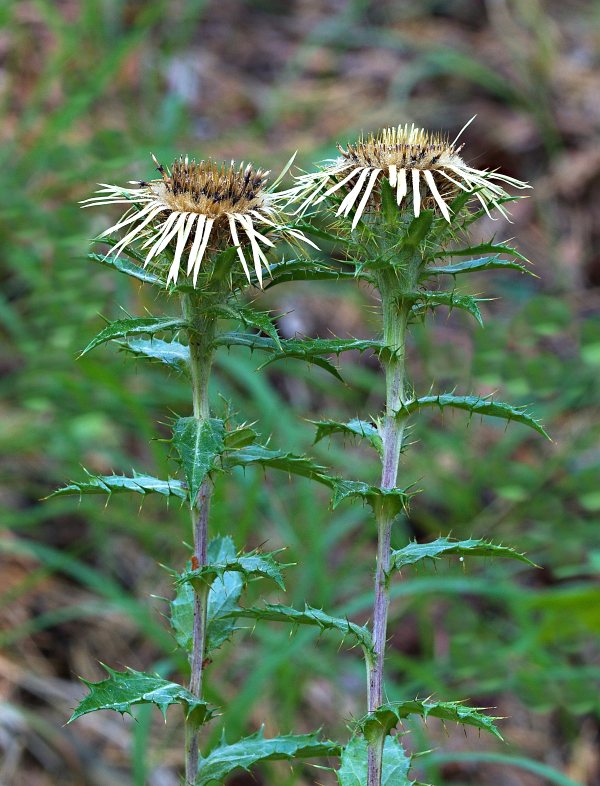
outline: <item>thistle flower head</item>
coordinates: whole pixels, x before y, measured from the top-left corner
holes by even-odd
[[[243,269],[250,282],[250,273],[246,255],[250,248],[254,270],[261,287],[263,266],[268,270],[268,262],[261,246],[274,247],[273,241],[256,228],[261,226],[291,242],[300,240],[313,245],[302,233],[287,226],[281,214],[281,197],[266,188],[268,173],[251,165],[219,164],[211,160],[197,162],[180,156],[168,170],[152,156],[161,177],[150,181],[131,181],[138,188],[126,188],[103,184],[96,197],[83,201],[83,207],[117,204],[130,205],[119,221],[100,235],[102,239],[122,229],[124,234],[109,253],[116,257],[128,247],[139,243],[145,256],[144,267],[159,260],[162,252],[173,251],[166,284],[177,281],[181,267],[185,265],[186,275],[191,276],[195,288],[203,259],[209,250],[216,251],[235,246]]]
[[[455,144],[470,120],[452,143],[448,137],[406,125],[381,130],[344,147],[338,144],[339,157],[326,163],[319,171],[299,177],[297,186],[289,192],[293,198],[302,200],[297,212],[301,212],[311,205],[316,205],[342,189],[344,195],[336,215],[348,216],[354,208],[353,230],[366,210],[373,213],[381,203],[381,184],[385,179],[394,190],[398,208],[404,210],[406,204],[416,218],[423,207],[437,209],[447,221],[451,221],[449,203],[460,190],[474,194],[489,216],[491,206],[507,217],[502,201],[509,196],[500,183],[506,183],[519,189],[530,188],[527,184],[502,174],[476,169],[467,165],[459,154],[463,147]]]

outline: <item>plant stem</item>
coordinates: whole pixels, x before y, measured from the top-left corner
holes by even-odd
[[[193,416],[201,422],[211,417],[208,396],[208,387],[212,362],[214,329],[214,319],[209,319],[199,312],[196,294],[185,295],[183,302],[184,315],[189,324],[190,371],[192,384],[193,406]],[[203,692],[203,676],[206,642],[207,605],[209,589],[208,583],[203,583],[201,588],[194,592],[193,627],[191,662],[191,673],[189,689],[193,695],[201,699]],[[211,481],[206,477],[201,486],[191,511],[193,535],[193,564],[195,569],[207,563],[208,523],[213,486]],[[186,760],[185,765],[186,785],[193,786],[197,775],[199,756],[198,726],[189,719],[186,723]]]
[[[380,488],[388,490],[396,487],[398,467],[404,432],[404,420],[396,417],[405,399],[405,353],[406,331],[410,306],[397,298],[395,292],[398,288],[382,277],[380,286],[384,325],[383,338],[385,346],[393,351],[382,360],[386,381],[386,403],[382,426],[382,470]],[[383,702],[384,663],[389,602],[389,578],[391,547],[391,530],[396,514],[382,503],[376,515],[378,536],[377,563],[375,581],[375,593],[373,615],[373,634],[375,658],[368,666],[368,710],[373,713]],[[369,743],[368,753],[367,786],[380,786],[381,782],[385,735]]]

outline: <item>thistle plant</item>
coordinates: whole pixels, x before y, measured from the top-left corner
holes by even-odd
[[[461,702],[412,698],[389,702],[385,693],[384,668],[391,581],[405,566],[450,555],[504,557],[532,564],[515,549],[480,539],[454,540],[445,535],[432,542],[392,547],[392,531],[414,494],[412,483],[397,480],[408,421],[427,407],[449,408],[520,422],[545,435],[542,426],[524,409],[475,395],[450,393],[417,394],[409,380],[406,343],[412,325],[440,307],[459,308],[482,322],[477,297],[427,286],[433,280],[500,268],[528,272],[525,259],[509,245],[492,241],[469,246],[468,229],[480,216],[505,213],[510,197],[503,185],[521,189],[529,186],[505,175],[474,169],[465,163],[455,142],[406,126],[382,131],[340,149],[340,157],[301,177],[286,191],[276,191],[284,173],[267,189],[267,173],[253,167],[178,158],[169,170],[156,162],[160,178],[132,183],[133,189],[107,185],[84,206],[126,205],[126,213],[97,239],[111,247],[106,254],[89,254],[91,260],[163,290],[181,302],[181,315],[120,319],[108,324],[82,352],[112,341],[132,356],[159,361],[190,379],[192,414],[174,419],[171,441],[181,476],[164,480],[145,474],[89,476],[59,489],[54,495],[154,493],[183,500],[190,510],[194,549],[184,570],[175,571],[170,620],[176,643],[189,654],[190,678],[188,687],[155,675],[107,668],[107,679],[92,684],[70,720],[103,708],[129,713],[134,704],[153,703],[164,713],[171,704],[181,704],[185,721],[185,786],[220,784],[235,769],[274,759],[340,757],[336,773],[340,786],[408,786],[411,760],[394,731],[408,716],[436,717],[486,730],[499,737],[495,718]],[[300,609],[277,603],[242,604],[242,592],[249,580],[270,579],[283,591],[283,565],[275,552],[237,551],[229,534],[211,539],[210,512],[214,484],[236,467],[264,467],[308,478],[331,489],[333,508],[345,501],[359,500],[371,507],[378,535],[372,622],[364,626],[307,605]],[[261,732],[228,744],[225,730],[217,748],[201,751],[202,726],[217,722],[217,711],[204,698],[210,654],[235,634],[243,620],[311,626],[349,638],[362,649],[367,670],[367,707],[345,744],[322,739],[319,733],[265,738]],[[308,457],[261,443],[255,427],[237,421],[226,406],[220,416],[210,407],[209,380],[220,349],[238,345],[267,353],[267,362],[295,357],[340,376],[329,356],[352,350],[377,352],[384,375],[384,410],[377,419],[317,420],[316,441],[334,434],[362,438],[378,455],[382,470],[379,484],[333,475]],[[280,338],[270,313],[258,310],[248,296],[251,286],[260,289],[267,275],[270,285],[299,280],[363,281],[375,289],[380,299],[381,335],[375,339]],[[307,233],[331,241],[344,250],[344,266],[306,257]],[[282,244],[299,252],[287,261],[278,251]],[[169,342],[156,337],[160,333],[174,334]]]
[[[281,211],[282,197],[266,186],[268,173],[250,166],[218,165],[212,161],[197,162],[181,157],[168,169],[155,162],[161,177],[129,189],[105,184],[97,196],[83,202],[84,206],[127,205],[125,215],[97,238],[112,247],[107,254],[89,254],[91,260],[166,291],[181,302],[181,316],[130,318],[112,321],[86,346],[82,355],[111,340],[133,356],[157,360],[187,376],[191,384],[192,415],[174,420],[171,441],[184,478],[162,480],[146,474],[89,476],[55,491],[55,495],[132,493],[144,495],[152,493],[184,500],[190,508],[193,550],[187,569],[175,574],[176,594],[171,606],[171,622],[177,643],[189,653],[190,677],[188,688],[157,676],[130,670],[120,673],[106,666],[108,677],[99,683],[86,683],[90,692],[74,711],[71,721],[94,710],[109,709],[127,713],[134,704],[153,703],[164,713],[172,703],[183,706],[185,729],[185,784],[219,782],[242,762],[329,754],[338,748],[314,735],[292,735],[266,740],[260,733],[230,746],[224,741],[205,757],[199,754],[199,732],[216,714],[204,699],[205,672],[209,654],[233,634],[238,617],[271,618],[294,623],[294,610],[272,605],[270,611],[238,608],[244,585],[252,579],[267,578],[283,589],[282,566],[273,553],[237,552],[229,535],[208,540],[211,499],[216,478],[236,467],[260,466],[316,477],[330,486],[336,483],[305,458],[260,444],[255,429],[243,423],[236,424],[229,411],[217,418],[211,410],[208,389],[215,354],[219,348],[239,345],[259,349],[274,356],[294,354],[294,345],[284,348],[269,313],[258,310],[244,298],[248,285],[262,287],[263,271],[270,271],[274,283],[284,263],[270,265],[262,246],[272,252],[277,242],[312,244]],[[316,625],[327,625],[308,606],[299,616]],[[238,322],[246,330],[224,331],[223,322]],[[174,333],[173,341],[156,339],[158,333]]]
[[[379,295],[382,338],[374,344],[385,376],[385,408],[376,420],[356,419],[349,422],[317,421],[316,441],[333,434],[361,437],[378,452],[381,465],[380,484],[363,495],[372,508],[377,530],[377,553],[372,620],[372,652],[366,653],[368,714],[355,726],[359,736],[345,748],[340,773],[341,786],[362,782],[372,786],[388,783],[405,782],[391,773],[407,773],[407,761],[398,738],[386,737],[409,714],[431,715],[483,728],[499,736],[495,720],[458,702],[386,701],[384,685],[384,667],[391,580],[403,567],[445,555],[496,556],[528,561],[523,555],[511,548],[476,539],[457,541],[444,537],[427,544],[410,543],[398,550],[391,547],[392,530],[412,495],[409,482],[398,487],[398,470],[408,421],[427,407],[449,408],[521,422],[544,434],[542,426],[524,409],[495,401],[487,397],[450,393],[418,394],[411,385],[407,367],[407,338],[412,324],[441,306],[464,310],[483,324],[477,298],[448,290],[428,288],[429,281],[500,268],[528,272],[525,258],[511,246],[493,241],[469,246],[468,229],[477,218],[497,212],[507,218],[506,204],[513,199],[504,189],[504,184],[520,189],[530,188],[527,184],[497,172],[477,170],[465,163],[456,144],[466,125],[455,140],[406,125],[382,130],[339,149],[339,158],[325,162],[317,171],[300,176],[289,193],[298,204],[296,214],[311,211],[309,220],[322,219],[321,210],[335,212],[328,240],[343,246],[347,275],[371,285]],[[341,774],[352,759],[352,772],[359,770],[365,777],[343,779]],[[469,259],[452,263],[452,257]]]

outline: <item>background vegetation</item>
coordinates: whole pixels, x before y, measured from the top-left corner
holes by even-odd
[[[470,696],[475,705],[497,707],[509,747],[429,724],[440,750],[419,775],[432,783],[518,785],[600,781],[599,729],[600,625],[599,449],[600,285],[599,5],[528,0],[389,1],[276,0],[5,0],[0,9],[1,209],[2,449],[0,491],[6,528],[1,538],[0,637],[0,783],[20,786],[127,784],[161,786],[178,784],[181,726],[175,711],[166,727],[142,709],[134,723],[103,712],[62,727],[83,689],[75,675],[101,679],[99,661],[170,674],[180,669],[164,619],[171,581],[158,563],[183,567],[188,536],[187,512],[148,498],[141,516],[132,499],[39,501],[85,466],[94,472],[129,471],[132,463],[162,477],[174,468],[153,424],[190,411],[186,385],[163,369],[127,361],[111,346],[76,361],[76,354],[102,326],[101,316],[175,308],[150,301],[154,294],[85,261],[89,238],[106,225],[107,215],[77,208],[98,182],[121,182],[153,174],[149,151],[166,161],[180,153],[251,160],[278,170],[297,148],[303,166],[334,153],[334,142],[382,125],[408,121],[454,134],[473,113],[479,115],[466,136],[469,161],[533,182],[533,198],[518,204],[513,225],[495,224],[499,240],[516,235],[519,247],[535,264],[538,280],[507,273],[482,276],[480,290],[498,298],[485,304],[486,329],[475,329],[460,315],[438,316],[432,329],[417,332],[410,351],[416,385],[449,388],[462,379],[460,393],[498,391],[513,404],[532,404],[556,440],[548,445],[524,429],[448,415],[420,419],[402,472],[425,487],[396,537],[489,536],[524,549],[544,570],[535,571],[500,562],[441,565],[405,575],[395,584],[388,674],[390,698]],[[288,604],[309,603],[366,620],[376,528],[360,505],[331,512],[309,485],[248,471],[219,489],[213,534],[233,532],[239,544],[291,547]],[[362,707],[364,676],[358,654],[325,637],[263,624],[226,645],[211,668],[208,700],[228,699],[224,723],[230,740],[265,723],[271,733],[315,729],[344,738],[343,723]],[[366,354],[342,361],[346,386],[295,361],[256,373],[260,359],[233,349],[218,365],[218,388],[280,446],[310,453],[353,477],[372,459],[355,445],[310,445],[314,430],[303,418],[376,412],[380,406],[377,361]],[[262,300],[283,315],[278,322],[283,335],[371,335],[372,293],[341,284],[279,287]],[[275,766],[235,780],[235,785],[331,783],[330,775],[305,764],[295,769]],[[417,722],[405,741],[415,751],[432,745]],[[532,760],[528,767],[498,765],[496,754]]]

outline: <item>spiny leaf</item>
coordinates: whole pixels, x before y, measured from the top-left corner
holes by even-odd
[[[382,450],[382,439],[378,431],[377,426],[371,423],[357,419],[354,419],[346,423],[342,423],[334,420],[314,421],[309,421],[317,427],[317,432],[314,440],[315,444],[324,438],[333,434],[338,433],[365,438],[380,454]]]
[[[358,721],[356,725],[368,741],[374,741],[389,733],[393,729],[404,719],[413,714],[422,716],[425,720],[430,716],[444,720],[472,726],[489,732],[502,741],[502,737],[494,722],[501,718],[484,715],[478,710],[482,708],[473,708],[465,705],[461,702],[441,702],[417,699],[384,704]]]
[[[382,178],[380,187],[381,201],[381,213],[385,222],[392,226],[392,231],[397,230],[398,220],[398,208],[396,196],[396,189],[391,187],[387,179]]]
[[[373,654],[374,650],[371,635],[367,628],[353,623],[346,619],[334,617],[318,609],[305,605],[304,610],[299,610],[278,604],[265,603],[263,607],[236,608],[222,616],[229,618],[245,618],[287,623],[291,624],[316,626],[323,630],[336,630],[346,635],[351,635],[366,652]]]
[[[480,539],[454,540],[443,537],[431,542],[422,544],[413,542],[401,549],[391,551],[391,569],[401,570],[404,566],[414,564],[425,559],[436,559],[444,556],[457,555],[512,558],[532,566],[536,565],[522,554],[509,547],[494,544]]]
[[[220,419],[212,418],[202,421],[192,417],[186,417],[177,419],[173,431],[173,443],[179,455],[188,486],[190,506],[194,505],[201,485],[206,476],[214,467],[215,459],[224,451],[224,441],[225,429],[224,422]]]
[[[209,652],[219,647],[228,640],[237,628],[234,621],[222,616],[238,606],[243,588],[242,576],[236,572],[225,572],[223,576],[212,583],[208,596],[207,613],[207,635],[206,650]],[[182,584],[178,586],[176,595],[171,604],[171,625],[178,643],[186,652],[191,652],[192,644],[194,592],[190,584]],[[207,561],[220,564],[236,558],[236,550],[233,541],[229,536],[213,538],[208,546]]]
[[[271,279],[264,288],[268,289],[279,284],[294,281],[331,280],[356,280],[355,272],[344,271],[327,266],[322,263],[315,264],[304,261],[295,260],[291,262],[287,262],[271,265]],[[331,237],[336,238],[325,233],[329,239]]]
[[[192,645],[193,615],[194,593],[193,588],[189,585],[185,584],[177,587],[176,595],[170,603],[170,622],[173,633],[178,645],[188,653],[192,650]]]
[[[401,248],[408,249],[416,249],[419,245],[427,236],[432,226],[434,215],[433,210],[423,210],[419,216],[413,219],[409,225],[405,236],[402,240]]]
[[[247,326],[261,331],[271,338],[278,348],[280,345],[280,338],[276,327],[272,320],[269,312],[256,310],[251,305],[236,304],[221,304],[217,306],[211,306],[211,310],[216,311],[221,317],[237,319]]]
[[[465,273],[497,269],[514,269],[527,274],[533,275],[531,271],[523,265],[514,261],[503,259],[498,256],[475,259],[440,267],[426,267],[421,276],[426,277],[433,274],[445,274],[456,275]]]
[[[207,653],[218,648],[231,637],[232,633],[237,629],[235,622],[229,619],[223,619],[224,613],[238,606],[243,589],[243,580],[238,572],[225,572],[221,578],[214,581],[209,592],[207,608]],[[215,563],[222,563],[235,559],[236,551],[233,540],[228,536],[214,538],[208,545],[207,554],[208,561]]]
[[[259,371],[263,369],[272,363],[279,360],[294,359],[298,359],[321,368],[325,370],[337,379],[343,382],[343,379],[338,369],[329,361],[321,357],[316,356],[312,357],[307,357],[294,352],[288,353],[278,353],[261,364],[258,368]]]
[[[279,347],[280,343],[280,337],[278,333],[277,328],[268,312],[257,310],[248,305],[244,306],[236,306],[237,313],[242,322],[248,327],[254,328],[268,335]]]
[[[163,331],[176,331],[186,327],[186,323],[182,320],[177,318],[163,317],[150,318],[135,318],[116,320],[112,322],[97,335],[84,349],[79,355],[82,356],[98,346],[111,340],[124,337],[129,335],[152,334]]]
[[[307,356],[328,355],[338,355],[345,352],[352,351],[357,351],[362,352],[369,349],[380,350],[385,347],[381,341],[369,339],[333,339],[307,338],[305,339],[289,339],[284,342],[284,350],[294,351],[301,355]]]
[[[297,759],[339,755],[340,747],[337,743],[319,739],[318,733],[301,735],[287,735],[265,740],[262,730],[229,746],[223,737],[221,743],[200,761],[195,786],[209,786],[209,784],[222,783],[226,777],[237,769],[248,771],[251,766],[264,761]]]
[[[275,450],[259,445],[251,445],[246,448],[226,454],[222,460],[223,469],[228,469],[234,466],[249,466],[256,464],[308,478],[326,486],[333,491],[332,505],[334,509],[345,499],[360,497],[376,510],[383,504],[391,515],[398,513],[409,499],[409,495],[405,489],[396,489],[384,490],[360,481],[351,481],[328,475],[324,467],[317,464],[307,457]]]
[[[259,349],[265,352],[273,352],[277,351],[277,345],[272,339],[265,336],[260,336],[256,333],[241,333],[234,331],[227,333],[220,333],[215,339],[213,344],[217,347],[248,347],[248,349]]]
[[[458,308],[466,311],[474,317],[481,326],[483,326],[483,319],[478,305],[483,299],[465,295],[459,295],[452,291],[447,292],[422,292],[418,293],[418,300],[412,308],[412,315],[419,316],[425,313],[429,309],[433,309],[441,305],[448,306],[451,312],[453,308]]]
[[[336,378],[341,379],[339,372],[331,363],[318,355],[312,356],[300,351],[294,345],[297,340],[281,340],[278,346],[272,339],[254,334],[248,334],[232,332],[219,335],[214,342],[214,346],[245,346],[252,351],[256,349],[270,353],[274,356],[265,364],[261,368],[276,360],[291,359],[298,359],[318,366],[333,374]]]
[[[365,786],[367,779],[368,743],[363,737],[353,737],[343,749],[341,757],[341,766],[337,773],[339,786]],[[382,770],[382,786],[412,786],[412,782],[407,778],[411,762],[398,737],[386,737],[384,748]]]
[[[337,355],[349,351],[357,351],[362,352],[368,349],[379,351],[385,348],[381,341],[369,339],[323,339],[317,338],[295,339],[281,339],[281,349],[270,339],[252,334],[235,333],[223,333],[215,339],[215,345],[231,346],[236,345],[245,346],[252,349],[258,349],[269,352],[278,352],[283,357],[296,357],[306,359],[330,355]]]
[[[216,563],[211,562],[196,569],[184,572],[178,579],[178,584],[189,582],[196,590],[201,589],[206,582],[211,582],[217,578],[222,579],[226,572],[238,572],[245,583],[254,578],[260,577],[271,579],[283,590],[285,589],[281,572],[281,566],[274,560],[273,555],[279,552],[265,553],[253,552],[248,554],[241,554],[232,559],[228,559],[222,562]]]
[[[92,261],[126,274],[145,283],[156,285],[164,288],[165,282],[158,277],[141,266],[137,265],[125,257],[107,257],[99,254],[91,253],[86,256]]]
[[[71,495],[94,494],[107,494],[129,492],[133,492],[141,494],[157,493],[166,496],[175,496],[183,499],[187,498],[187,493],[181,482],[173,479],[163,480],[147,475],[134,472],[133,477],[114,475],[103,476],[90,474],[86,472],[89,478],[85,481],[72,483],[53,492],[49,497]]]
[[[474,195],[479,189],[474,189],[472,192],[460,190],[459,191],[450,204],[450,210],[451,220],[453,223],[456,221],[460,222],[463,216],[462,209],[466,206],[469,201],[473,199]],[[447,228],[447,222],[440,220],[439,224],[442,231]]]
[[[362,352],[368,349],[375,349],[382,350],[383,344],[379,341],[356,339],[318,339],[306,338],[304,339],[289,339],[282,341],[280,349],[274,352],[272,357],[261,365],[261,369],[278,360],[295,358],[317,365],[325,369],[342,381],[339,371],[328,361],[322,356],[333,355],[339,356],[342,352],[352,351]]]
[[[456,249],[450,249],[442,251],[436,250],[436,256],[474,256],[481,253],[506,254],[519,259],[526,263],[530,261],[514,248],[505,244],[490,242],[485,242],[478,245]]]
[[[179,684],[163,679],[156,675],[151,675],[128,669],[124,672],[115,671],[106,666],[103,666],[110,676],[97,684],[82,680],[89,689],[89,694],[81,701],[71,717],[69,723],[85,714],[99,710],[112,710],[122,713],[130,713],[132,704],[155,704],[165,718],[167,709],[171,704],[182,704],[186,718],[199,725],[207,722],[213,715],[206,702],[197,698]]]
[[[217,335],[213,343],[214,347],[221,346],[229,347],[234,346],[243,346],[253,350],[257,349],[263,351],[270,352],[274,352],[278,350],[278,345],[270,338],[251,333],[233,332],[225,332]]]
[[[149,340],[145,339],[132,339],[125,341],[117,341],[119,347],[137,357],[144,357],[153,360],[158,360],[179,372],[187,371],[190,358],[189,347],[176,341],[165,341],[153,338]]]
[[[514,421],[529,426],[542,435],[549,439],[548,435],[538,420],[528,413],[525,407],[515,407],[508,404],[494,401],[490,399],[476,396],[456,396],[452,394],[441,394],[429,396],[420,397],[406,403],[397,414],[401,417],[405,414],[409,414],[424,407],[438,406],[442,410],[446,407],[455,408],[470,412],[472,414],[486,415],[503,419],[507,421]]]
[[[232,264],[237,258],[237,250],[235,246],[231,246],[218,253],[217,253],[209,269],[205,269],[200,273],[203,280],[203,284],[202,288],[207,295],[221,288],[219,282],[230,281]],[[198,288],[194,286],[189,277],[181,277],[178,284],[170,283],[169,290],[169,294],[192,294],[198,292]]]
[[[250,426],[243,424],[230,431],[225,432],[224,441],[225,450],[236,450],[252,444],[258,436],[257,432]]]
[[[312,479],[330,486],[332,479],[325,474],[325,468],[317,464],[307,457],[278,450],[271,450],[265,446],[254,444],[226,454],[223,458],[223,467],[227,469],[236,466],[246,467],[256,464]]]
[[[351,241],[347,238],[340,234],[333,234],[319,227],[316,227],[312,222],[299,222],[294,226],[299,230],[313,235],[318,238],[330,241],[335,244],[339,243],[349,245]]]
[[[391,489],[383,489],[373,486],[361,481],[352,481],[336,478],[330,478],[333,491],[332,502],[333,510],[344,500],[354,498],[360,498],[369,504],[375,512],[384,508],[389,516],[394,516],[398,514],[405,508],[410,496],[406,489],[395,488]]]

